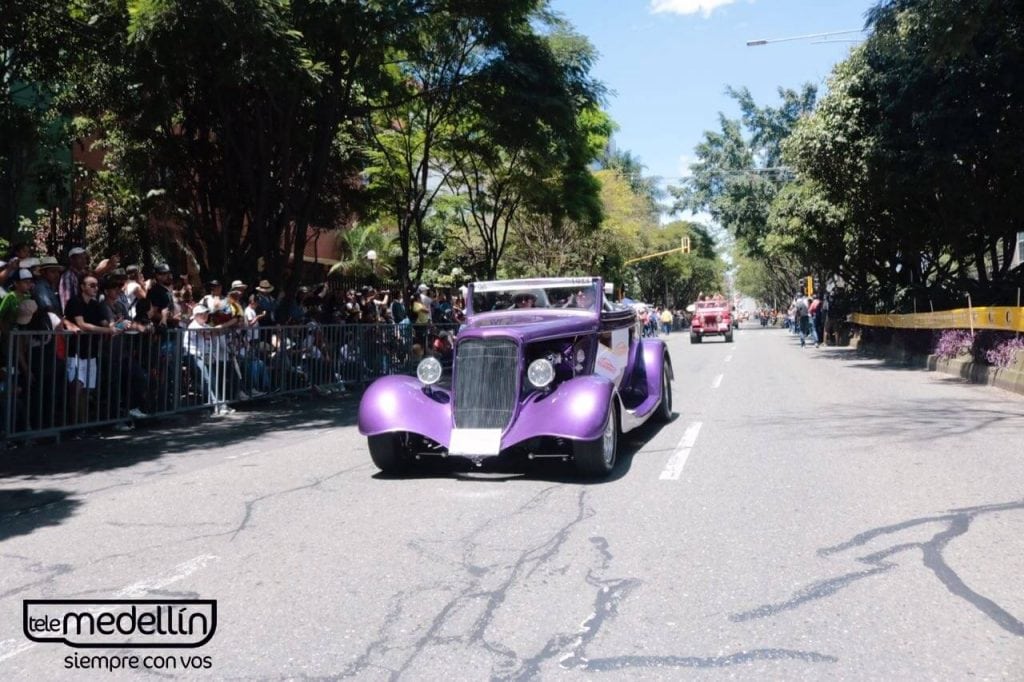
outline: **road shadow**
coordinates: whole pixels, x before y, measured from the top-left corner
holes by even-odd
[[[504,482],[520,480],[529,480],[592,486],[612,483],[625,477],[631,469],[634,457],[659,430],[669,425],[649,422],[626,434],[620,435],[616,464],[610,475],[604,478],[588,478],[580,475],[570,458],[567,462],[555,457],[530,459],[524,455],[503,455],[486,459],[478,466],[468,459],[461,457],[426,457],[415,462],[409,470],[399,475],[392,475],[377,471],[371,477],[383,481],[394,481],[436,478],[449,478],[469,482]],[[672,421],[679,417],[676,412]]]
[[[0,454],[0,479],[18,477],[26,480],[58,474],[112,470],[159,459],[168,454],[179,454],[233,445],[271,433],[283,433],[352,425],[356,423],[358,402],[353,396],[339,398],[313,398],[290,397],[272,401],[265,400],[238,407],[236,413],[228,417],[212,418],[205,412],[192,412],[165,419],[137,420],[137,430],[126,435],[103,433],[84,438],[11,449]]]
[[[74,514],[82,502],[70,496],[65,491],[53,489],[20,488],[0,490],[0,542],[14,536],[29,534],[39,528],[58,525]]]
[[[949,391],[947,395],[918,399],[907,399],[883,405],[865,404],[832,404],[818,415],[816,426],[818,434],[826,434],[831,438],[861,437],[872,438],[884,433],[891,443],[935,442],[988,430],[998,434],[1003,433],[1012,438],[1018,435],[1024,415],[1024,404],[992,401],[990,407],[964,402],[961,395],[954,390],[956,386],[948,385]],[[807,415],[800,411],[780,410],[769,416],[748,420],[752,426],[770,428],[797,428],[806,423]]]

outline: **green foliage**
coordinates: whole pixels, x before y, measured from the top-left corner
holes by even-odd
[[[1011,302],[1016,288],[1024,284],[1024,270],[1011,270],[1012,249],[1020,226],[1018,200],[1024,186],[1017,150],[1024,144],[1024,51],[1020,39],[1024,31],[1024,8],[1019,3],[985,0],[967,12],[954,0],[897,0],[880,4],[870,15],[874,31],[869,40],[833,71],[829,93],[812,116],[802,122],[785,146],[785,158],[807,179],[802,202],[792,202],[776,215],[806,216],[805,231],[821,228],[821,215],[832,215],[825,232],[832,247],[815,250],[819,266],[839,275],[865,307],[874,304],[906,310],[929,301],[937,307],[961,302],[966,291],[978,302]],[[835,208],[823,213],[815,205]]]
[[[705,131],[704,139],[696,148],[697,161],[691,167],[693,174],[685,186],[668,188],[675,199],[674,210],[706,211],[737,240],[744,254],[757,258],[766,257],[765,239],[769,231],[768,221],[772,203],[781,188],[791,175],[779,166],[782,143],[799,119],[813,108],[817,90],[811,85],[805,85],[801,91],[779,89],[781,106],[758,108],[748,90],[727,90],[738,103],[742,114],[741,119],[729,119],[720,113],[718,131]]]

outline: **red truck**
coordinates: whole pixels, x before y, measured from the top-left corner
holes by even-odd
[[[700,343],[705,336],[723,336],[726,343],[733,343],[733,318],[728,301],[719,300],[705,300],[694,303],[694,312],[691,324],[690,339],[691,343]]]

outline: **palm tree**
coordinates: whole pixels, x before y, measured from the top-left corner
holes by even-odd
[[[339,233],[338,238],[342,259],[330,269],[328,276],[355,278],[388,277],[393,273],[392,254],[395,240],[393,236],[387,233],[380,223],[369,223],[356,225]],[[371,250],[377,254],[377,259],[371,262],[366,256]]]

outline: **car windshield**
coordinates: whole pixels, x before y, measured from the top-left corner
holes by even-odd
[[[488,282],[479,284],[474,288],[472,307],[473,313],[530,309],[576,309],[597,312],[599,299],[596,283],[587,281],[583,283],[575,282],[571,283],[541,284],[526,282]]]

